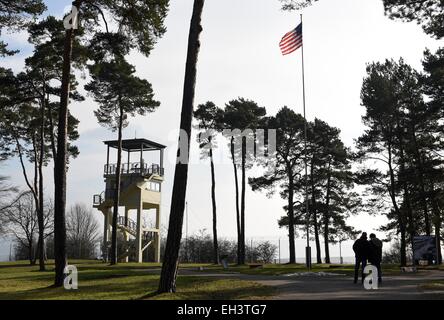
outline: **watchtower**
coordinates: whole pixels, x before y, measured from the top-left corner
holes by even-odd
[[[119,208],[124,206],[124,215],[118,215],[117,229],[123,234],[124,244],[117,247],[124,248],[119,251],[119,260],[128,262],[130,256],[133,256],[136,262],[142,262],[143,252],[151,246],[154,246],[154,262],[160,262],[160,234],[161,194],[164,177],[163,159],[165,146],[146,139],[131,139],[122,141],[122,152],[127,155],[126,162],[122,158]],[[110,148],[118,149],[118,140],[103,142],[107,147],[107,160],[104,166],[105,190],[100,194],[93,195],[93,207],[101,211],[104,216],[103,252],[106,260],[110,246],[116,177],[117,164],[110,162]],[[145,225],[146,219],[144,210],[155,209],[154,227]],[[152,164],[144,160],[147,155],[152,159],[158,159],[159,163]],[[136,214],[135,220],[130,219],[130,214],[134,214],[133,210]],[[138,156],[137,162],[133,162],[134,154]]]

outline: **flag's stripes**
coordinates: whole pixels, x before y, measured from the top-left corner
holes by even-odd
[[[302,46],[303,42],[302,38],[302,22],[298,27],[284,35],[280,43],[280,48],[283,55],[285,55],[289,54],[293,52]]]
[[[292,34],[292,36],[286,39],[283,39],[280,44],[281,46],[285,46],[287,44],[296,41],[294,40],[298,40],[302,38],[302,35],[299,34],[295,35]]]
[[[293,52],[302,46],[302,35],[298,35],[294,34],[290,38],[284,41],[281,41],[280,46],[281,50],[283,55],[288,54]]]
[[[302,36],[299,36],[294,39],[292,39],[285,43],[281,45],[281,50],[287,50],[293,47],[294,46],[301,46],[302,42]]]

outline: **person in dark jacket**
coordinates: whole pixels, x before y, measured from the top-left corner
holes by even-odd
[[[381,269],[382,255],[382,249],[383,245],[382,241],[377,238],[375,234],[371,233],[370,236],[369,244],[370,248],[370,254],[368,259],[371,264],[377,267],[378,273],[378,282],[381,283],[382,281],[382,273]]]
[[[359,268],[362,267],[361,274],[361,280],[363,283],[364,279],[364,270],[367,264],[367,260],[370,252],[369,243],[367,240],[367,233],[363,232],[360,238],[356,240],[353,246],[353,250],[355,253],[355,270],[354,283],[356,284],[358,280],[358,278]]]

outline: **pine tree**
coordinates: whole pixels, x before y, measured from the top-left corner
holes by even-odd
[[[304,164],[302,159],[304,152],[303,148],[304,126],[305,121],[301,115],[296,113],[287,107],[283,107],[275,116],[267,118],[267,129],[276,130],[276,155],[270,155],[270,160],[262,163],[266,170],[263,176],[248,179],[253,191],[267,190],[270,197],[275,191],[277,187],[281,189],[281,196],[287,200],[287,205],[284,209],[287,211],[286,220],[286,225],[289,231],[289,263],[296,263],[295,248],[295,224],[301,220],[296,217],[294,210],[296,202],[296,193],[300,193],[301,185],[298,180]]]
[[[42,0],[16,0],[12,1],[0,1],[0,35],[3,28],[12,29],[22,29],[26,28],[28,24],[32,21],[32,19],[41,14],[46,10],[46,7]],[[9,56],[14,54],[18,52],[18,50],[10,50],[7,48],[7,44],[0,40],[0,57],[5,56]]]
[[[67,153],[67,135],[68,109],[70,93],[70,85],[73,44],[77,38],[87,40],[86,36],[95,34],[102,31],[101,24],[105,25],[106,31],[110,31],[106,17],[112,18],[116,23],[117,29],[126,36],[131,46],[148,57],[157,39],[165,33],[164,20],[168,10],[169,0],[150,0],[135,2],[128,6],[127,1],[112,1],[98,0],[92,1],[76,0],[72,2],[78,11],[77,20],[83,24],[79,29],[68,28],[65,33],[64,43],[60,101],[57,138],[57,153],[55,173],[55,233],[54,231],[56,273],[54,286],[62,286],[64,278],[64,269],[66,265],[66,227],[65,222],[66,200],[66,175]]]
[[[211,102],[206,102],[208,103],[199,105],[194,113],[194,117],[198,120],[198,128],[203,131],[198,136],[198,141],[199,145],[202,150],[202,157],[210,159],[211,175],[211,193],[212,205],[213,227],[213,246],[214,256],[213,260],[214,264],[219,264],[219,256],[217,232],[217,217],[216,194],[215,168],[214,167],[213,150],[217,147],[216,140],[216,134],[223,112],[221,109]]]
[[[253,165],[254,151],[247,147],[247,143],[255,142],[255,130],[259,129],[261,122],[266,114],[265,107],[259,107],[256,102],[242,98],[228,102],[225,107],[222,121],[224,129],[231,131],[227,138],[231,140],[232,156],[235,155],[235,162],[238,165],[240,161],[241,177],[240,212],[239,219],[238,246],[238,264],[242,265],[245,264],[245,209],[246,203],[245,199],[247,178],[246,171]]]
[[[187,144],[187,150],[186,163],[176,163],[171,204],[170,216],[167,240],[158,291],[160,293],[176,291],[176,283],[178,268],[180,244],[182,235],[183,217],[185,206],[186,192],[188,176],[188,164],[191,132],[194,102],[198,56],[200,48],[200,35],[202,31],[201,19],[205,0],[194,0],[193,11],[190,26],[188,42],[188,50],[186,64],[182,106],[181,115],[180,129],[186,133],[188,139]],[[177,154],[179,157],[180,148]]]
[[[154,95],[151,84],[147,81],[134,76],[135,68],[125,60],[125,55],[129,53],[129,47],[125,47],[125,38],[118,34],[107,34],[106,37],[101,38],[102,42],[97,39],[94,43],[94,50],[97,60],[94,64],[89,66],[92,81],[85,86],[85,89],[93,95],[95,101],[99,104],[99,108],[94,113],[98,120],[99,124],[109,128],[113,131],[117,131],[118,139],[118,147],[115,185],[114,194],[114,206],[112,220],[112,233],[110,261],[111,266],[117,264],[117,229],[118,211],[120,200],[122,141],[123,128],[128,125],[128,116],[145,115],[154,111],[161,104],[154,100]],[[107,60],[99,53],[105,53],[107,48],[112,45],[109,43],[116,44],[114,54]]]

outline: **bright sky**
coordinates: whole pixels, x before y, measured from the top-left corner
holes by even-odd
[[[310,120],[317,117],[342,130],[342,138],[350,147],[363,130],[361,122],[360,90],[367,62],[403,57],[408,64],[420,69],[423,49],[438,49],[439,42],[425,35],[417,24],[389,20],[384,14],[381,0],[331,0],[319,2],[304,11],[304,39],[307,105],[307,115]],[[199,59],[196,92],[196,104],[211,100],[220,106],[232,99],[239,97],[249,98],[266,107],[269,114],[274,114],[284,105],[302,113],[301,62],[300,51],[285,57],[281,56],[278,44],[282,36],[299,24],[299,12],[281,12],[278,0],[233,0],[215,1],[207,0],[204,8],[202,42]],[[159,42],[149,58],[132,53],[129,60],[136,65],[138,75],[150,81],[162,106],[154,114],[134,119],[124,133],[125,138],[143,137],[168,145],[167,153],[173,161],[166,162],[162,202],[162,225],[167,225],[169,212],[177,137],[174,133],[179,123],[188,32],[193,0],[172,0],[169,14],[166,20],[167,32]],[[79,157],[71,162],[68,179],[68,203],[82,202],[90,206],[93,194],[100,193],[104,188],[102,174],[107,150],[101,141],[116,138],[114,134],[98,125],[92,111],[98,106],[89,97],[85,102],[71,104],[71,112],[80,119]],[[246,199],[246,235],[248,239],[277,241],[281,239],[281,256],[288,257],[287,231],[278,227],[277,220],[283,213],[282,206],[286,203],[277,195],[270,199],[248,189]],[[210,169],[206,162],[190,165],[187,201],[189,205],[189,234],[205,228],[211,232]],[[219,236],[235,238],[236,232],[233,167],[226,161],[216,165],[218,220]],[[14,57],[2,59],[0,65],[20,71],[24,64],[23,59],[31,53],[26,34],[5,35],[3,35],[12,48],[19,48],[23,51]],[[362,215],[350,218],[350,223],[358,229],[369,232],[375,231],[385,220],[380,217]],[[24,187],[24,181],[16,161],[9,161],[0,169],[11,177],[13,182]],[[50,14],[60,16],[71,2],[67,0],[46,0]],[[48,194],[52,194],[52,165],[46,170]],[[297,258],[303,258],[304,239],[297,240]],[[353,254],[348,242],[342,250],[345,257]],[[192,153],[195,158],[198,153],[197,146],[193,139]],[[331,251],[333,256],[339,255],[336,245]],[[102,219],[102,215],[97,211],[97,217]]]

